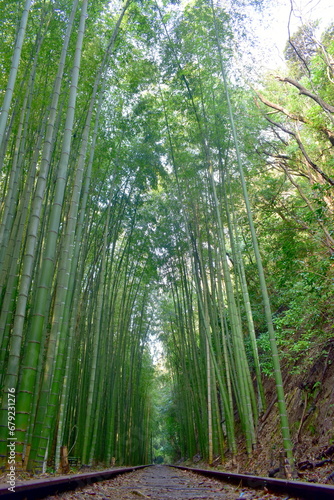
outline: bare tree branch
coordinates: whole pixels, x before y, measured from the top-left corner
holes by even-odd
[[[301,121],[299,122],[307,123],[307,120],[303,117],[301,115],[297,115],[289,112],[287,109],[280,105],[272,102],[267,99],[263,96],[261,94],[257,93],[257,94],[259,98],[262,102],[263,103],[271,108],[281,112],[290,118],[296,121]]]
[[[334,113],[334,106],[331,105],[322,100],[321,98],[304,87],[298,82],[292,78],[276,76],[276,79],[280,81],[289,83],[294,86],[298,89],[300,94],[305,95],[309,97],[319,104],[323,109],[330,112],[330,113]]]
[[[261,94],[257,93],[258,96],[262,103],[275,110],[281,112],[288,117],[295,121],[298,121],[312,126],[311,122],[301,115],[297,115],[288,111],[287,109],[280,105],[272,102],[265,98]],[[326,127],[317,127],[317,129],[326,135],[332,145],[334,146],[334,133]]]
[[[292,0],[290,0],[290,10],[288,24],[288,42],[291,46],[305,67],[308,73],[309,77],[311,76],[311,73],[307,63],[302,56],[298,50],[296,46],[292,41],[291,37],[290,28],[291,17],[294,12],[293,4]]]
[[[297,134],[288,129],[281,124],[276,122],[272,120],[267,116],[265,118],[274,126],[279,128],[284,132],[294,137],[303,155],[306,160],[308,165],[315,171],[327,182],[331,185],[334,186],[334,180],[330,177],[317,166],[311,159],[308,155],[303,144]]]

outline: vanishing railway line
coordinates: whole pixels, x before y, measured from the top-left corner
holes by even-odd
[[[8,491],[8,485],[0,485],[0,494],[1,500],[23,500],[47,498],[51,500],[55,498],[74,499],[79,498],[84,499],[93,497],[97,500],[106,500],[110,498],[117,500],[124,500],[140,498],[145,498],[153,500],[206,500],[281,499],[291,498],[318,500],[327,500],[334,499],[334,486],[276,479],[247,475],[227,473],[211,470],[193,469],[185,467],[157,466],[139,466],[51,478],[34,480],[15,484],[15,492]]]

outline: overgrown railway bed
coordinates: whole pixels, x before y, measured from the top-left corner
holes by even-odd
[[[16,484],[15,493],[8,491],[7,486],[0,485],[0,496],[2,500],[35,499],[44,498],[50,500],[60,499],[65,500],[88,499],[105,500],[109,499],[122,500],[132,500],[142,498],[157,500],[247,500],[262,499],[266,500],[285,499],[304,499],[321,500],[334,499],[334,486],[266,478],[255,476],[219,472],[212,470],[193,469],[185,467],[155,466],[141,466],[117,469],[53,478],[34,480]]]

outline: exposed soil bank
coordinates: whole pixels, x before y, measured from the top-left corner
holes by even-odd
[[[326,347],[323,353],[319,354],[303,375],[290,375],[287,367],[283,367],[283,378],[293,444],[293,449],[299,477],[305,481],[328,482],[334,482],[334,478],[327,478],[334,470],[334,338]],[[267,378],[264,382],[268,406],[260,418],[258,428],[258,447],[249,458],[245,452],[239,453],[234,462],[226,454],[225,461],[216,456],[214,466],[222,470],[229,470],[242,473],[247,472],[257,475],[271,476],[280,466],[280,458],[282,454],[282,440],[279,425],[279,418],[276,400],[275,385],[272,379]],[[199,462],[194,465],[205,468],[204,462]],[[238,446],[241,451],[243,446],[241,441]]]

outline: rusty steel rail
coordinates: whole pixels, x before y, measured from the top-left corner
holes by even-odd
[[[108,480],[125,473],[130,472],[150,466],[151,465],[141,465],[143,466],[138,466],[115,469],[72,475],[64,475],[56,477],[51,477],[16,483],[14,488],[15,492],[8,489],[11,484],[0,484],[0,496],[1,500],[36,500],[44,498],[49,495],[55,494],[85,486],[101,481]]]
[[[52,477],[16,483],[14,492],[8,490],[9,484],[0,484],[0,500],[38,500],[50,495],[72,490],[98,482],[111,479],[119,475],[152,466],[150,465],[138,466],[106,470],[81,474]],[[285,493],[300,499],[313,500],[334,500],[334,486],[317,483],[310,483],[298,481],[293,481],[241,474],[194,468],[173,465],[170,467],[192,472],[214,478],[222,481],[236,484],[255,489],[262,489],[266,488],[272,492]]]
[[[241,484],[245,487],[257,489],[262,489],[266,488],[270,491],[280,493],[284,493],[300,498],[298,499],[315,500],[334,500],[334,486],[318,483],[309,483],[300,481],[279,479],[241,474],[237,474],[212,470],[206,470],[173,465],[171,466],[182,470],[189,471],[227,482],[237,484]]]

